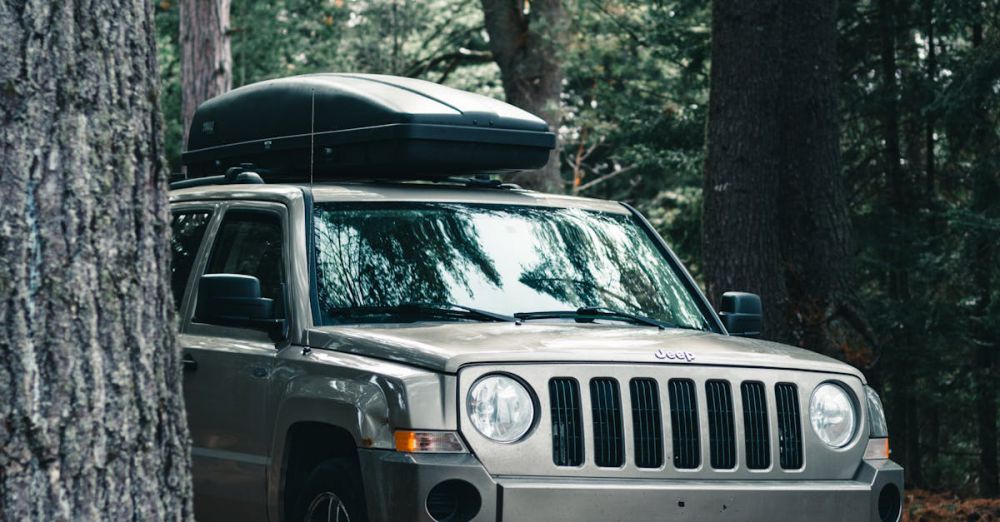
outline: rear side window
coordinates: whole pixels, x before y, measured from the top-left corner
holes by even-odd
[[[172,256],[171,275],[171,282],[175,309],[179,310],[183,300],[186,287],[192,269],[201,243],[211,216],[211,211],[189,211],[175,213],[171,224],[172,228],[171,249]]]
[[[282,229],[280,217],[275,213],[263,211],[231,210],[226,213],[220,226],[205,274],[238,274],[256,277],[260,283],[262,297],[273,299],[275,308],[275,318],[284,318],[283,280]]]

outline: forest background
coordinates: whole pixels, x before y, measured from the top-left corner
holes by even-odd
[[[832,2],[715,2],[696,0],[567,0],[563,1],[363,0],[192,1],[162,0],[155,9],[167,158],[173,172],[179,172],[185,122],[198,102],[222,91],[266,79],[313,72],[348,71],[412,76],[504,99],[538,113],[558,129],[561,147],[547,170],[518,179],[522,184],[556,192],[626,201],[645,213],[711,295],[732,289],[762,292],[769,313],[766,336],[828,353],[861,368],[881,393],[888,412],[893,455],[906,470],[913,516],[1000,516],[1000,503],[967,498],[1000,496],[997,471],[998,355],[1000,329],[1000,0],[843,0]],[[814,215],[829,216],[834,238],[793,228],[768,246],[745,245],[732,234],[762,226],[785,229]],[[774,289],[755,272],[741,278],[719,273],[749,256],[767,260],[782,288]],[[752,204],[716,199],[714,186],[755,176],[764,181],[746,188]],[[735,141],[761,152],[743,174],[729,149]],[[734,65],[732,58],[712,71],[712,56],[737,56],[746,47],[756,54]],[[777,38],[748,41],[747,18]],[[750,107],[720,103],[710,115],[710,97],[753,100]],[[773,112],[777,140],[755,133]],[[185,40],[188,48],[213,49],[185,65]],[[779,211],[761,221],[755,200]],[[774,79],[769,90],[755,86],[749,77]],[[790,179],[766,190],[768,179]],[[832,192],[811,180],[829,182]]]

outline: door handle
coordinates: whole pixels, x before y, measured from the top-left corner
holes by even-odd
[[[183,368],[185,372],[192,372],[198,369],[198,364],[191,354],[185,353],[182,358],[182,362]]]

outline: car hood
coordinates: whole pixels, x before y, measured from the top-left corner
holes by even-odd
[[[313,347],[359,354],[454,374],[463,366],[484,363],[537,363],[570,362],[704,365],[758,367],[850,374],[864,380],[860,371],[850,365],[808,350],[771,342],[689,330],[595,324],[581,324],[561,320],[557,322],[499,323],[469,323],[465,322],[359,325],[314,328],[309,331],[308,342]]]

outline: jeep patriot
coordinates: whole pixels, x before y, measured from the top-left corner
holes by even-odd
[[[889,457],[886,423],[880,400],[856,368],[810,351],[757,339],[761,322],[760,298],[750,293],[727,292],[717,313],[665,242],[636,210],[622,203],[533,192],[477,174],[539,167],[555,142],[542,121],[497,101],[414,80],[362,75],[313,75],[249,86],[205,103],[195,118],[185,159],[190,179],[172,184],[172,284],[179,315],[186,405],[191,433],[196,514],[199,520],[290,521],[584,521],[723,520],[898,521],[904,473]]]

